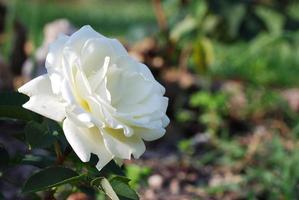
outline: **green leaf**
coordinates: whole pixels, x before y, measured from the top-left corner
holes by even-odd
[[[256,8],[255,11],[259,17],[263,18],[262,19],[265,23],[270,33],[281,33],[283,30],[284,23],[285,19],[283,15],[279,12],[274,11],[274,9],[270,9],[263,6],[260,6]]]
[[[16,106],[14,105],[20,106],[25,103],[29,100],[29,97],[20,93],[16,92],[1,92],[0,95],[1,96],[0,101],[0,105],[9,105]]]
[[[102,177],[97,178],[92,181],[91,180],[91,185],[104,192],[110,199],[115,200],[139,200],[139,198],[135,191],[129,186],[130,179],[126,177],[122,176],[112,176],[108,181],[106,178]]]
[[[117,164],[116,163],[114,160],[111,160],[101,171],[100,173],[105,174],[114,174],[118,175],[123,176],[125,175],[121,167]]]
[[[36,166],[40,168],[44,168],[49,166],[53,164],[56,160],[56,157],[49,155],[40,155],[26,154],[21,161],[21,164],[27,165],[31,165]]]
[[[26,126],[24,132],[25,130],[25,133],[26,139],[29,145],[33,148],[44,148],[48,147],[53,143],[55,138],[54,138],[52,134],[50,134],[46,126],[42,124],[37,123],[33,121],[30,121]]]
[[[28,101],[29,99],[27,96],[16,92],[1,92],[0,95],[0,118],[7,118],[18,119],[28,121],[32,120],[36,120],[38,119],[38,115],[31,112],[30,111],[23,108],[22,105]]]
[[[144,182],[150,174],[152,170],[151,168],[147,167],[142,167],[135,164],[129,164],[131,165],[127,165],[125,169],[126,169],[126,177],[127,177],[131,180],[129,184],[133,189],[135,189],[139,188],[139,186],[140,182]]]
[[[238,33],[243,20],[246,14],[246,7],[242,4],[235,4],[237,5],[232,5],[227,9],[224,10],[226,14],[224,15],[227,17],[228,21],[228,32],[230,37],[233,38],[238,37]]]
[[[192,31],[196,28],[197,23],[196,19],[190,16],[188,16],[180,22],[171,30],[170,37],[173,41],[177,41],[184,35]]]
[[[47,128],[50,133],[56,136],[61,135],[59,134],[63,134],[63,131],[61,127],[56,121],[49,119],[46,118],[45,121],[46,125],[47,123]]]
[[[97,178],[92,181],[91,180],[91,185],[96,188],[104,192],[106,196],[110,198],[112,200],[120,200],[117,195],[113,189],[111,185],[107,179],[103,177],[98,177],[100,178]]]
[[[125,174],[122,168],[113,160],[112,160],[107,164],[104,167],[101,171],[99,171],[94,167],[98,161],[98,156],[94,155],[96,154],[91,154],[91,156],[90,160],[86,165],[89,169],[89,171],[90,175],[100,177],[108,177],[113,174],[114,175],[125,176]]]
[[[115,176],[110,179],[110,183],[112,187],[118,196],[120,200],[138,200],[139,198],[135,191],[129,186],[130,179],[126,178],[128,177],[119,176]]]
[[[68,143],[61,126],[59,123],[53,120],[46,118],[45,117],[44,121],[50,134],[58,140],[62,150],[65,151],[68,146],[69,148],[69,143]]]
[[[2,168],[2,167],[7,165],[9,161],[9,155],[8,153],[4,147],[0,147],[0,168]]]
[[[31,176],[29,178],[26,182],[23,187],[23,193],[27,193],[41,191],[54,187],[56,187],[67,183],[71,183],[79,181],[83,179],[86,175],[80,175],[80,177],[77,173],[70,169],[62,167],[48,167],[50,168],[43,169],[35,173]]]

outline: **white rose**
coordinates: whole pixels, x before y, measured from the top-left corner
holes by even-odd
[[[18,91],[30,96],[30,100],[22,106],[25,108],[62,123],[65,136],[75,152],[83,162],[89,161],[92,152],[100,158],[96,166],[100,171],[110,160],[131,159],[131,154],[137,159],[145,152],[145,146],[143,140],[150,141],[157,139],[163,136],[170,119],[165,115],[168,102],[168,98],[164,97],[165,89],[154,78],[147,66],[132,59],[118,40],[107,38],[96,32],[89,26],[85,26],[70,36],[62,35],[50,46],[46,61],[47,74],[37,77],[21,87]]]

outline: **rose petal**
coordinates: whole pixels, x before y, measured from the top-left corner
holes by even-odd
[[[68,104],[72,104],[76,103],[76,96],[75,98],[76,93],[73,92],[71,88],[70,84],[65,78],[62,82],[61,88],[62,86],[61,93],[62,97]]]
[[[165,114],[162,118],[162,126],[164,127],[168,126],[169,122],[170,124],[170,120]]]
[[[79,158],[84,162],[88,162],[90,159],[91,153],[95,154],[98,156],[99,160],[96,166],[98,170],[101,170],[114,156],[106,149],[104,144],[103,141],[102,136],[97,128],[87,128],[79,127],[73,122],[70,119],[66,118],[63,124],[63,128],[66,138]]]
[[[144,64],[143,63],[139,63],[138,68],[139,73],[141,73],[144,77],[145,79],[150,80],[152,81],[155,86],[155,89],[156,87],[157,91],[160,91],[160,94],[163,95],[165,94],[165,89],[159,82],[155,80],[153,75],[152,74],[152,73],[148,67]]]
[[[117,57],[122,56],[127,56],[129,55],[127,51],[121,43],[116,39],[105,38],[108,39],[110,41],[110,45],[111,44],[114,51],[115,55],[117,55]]]
[[[22,106],[27,109],[35,112],[52,119],[56,121],[62,121],[65,117],[65,103],[62,102],[58,97],[53,94],[51,86],[51,83],[48,75],[42,75],[32,80],[24,85],[20,88],[17,90],[21,93],[23,93],[31,97],[30,98],[29,101]]]
[[[135,133],[139,135],[146,141],[151,141],[156,140],[160,138],[165,135],[166,130],[164,128],[156,129],[150,129],[136,128],[138,129],[134,129]]]
[[[87,100],[89,105],[91,109],[90,109],[92,113],[95,118],[101,119],[102,122],[105,122],[105,126],[116,129],[123,129],[126,136],[129,137],[134,134],[134,133],[133,129],[123,123],[119,121],[111,114],[115,112],[115,111],[110,108],[103,102],[98,101],[98,99],[92,97],[88,97]]]
[[[42,75],[33,79],[22,86],[18,89],[19,92],[27,95],[28,96],[38,95],[43,94],[52,94],[51,83],[48,75]]]
[[[84,45],[80,53],[80,57],[82,64],[84,72],[89,76],[93,73],[99,72],[97,71],[100,70],[104,63],[106,57],[110,57],[114,59],[116,58],[115,57],[119,55],[115,54],[114,50],[109,41],[111,41],[109,39],[105,38],[92,38],[88,40],[87,40]],[[114,60],[110,61],[114,62]]]
[[[92,116],[77,105],[71,105],[73,106],[69,106],[66,108],[66,112],[67,118],[71,119],[74,123],[75,121],[77,125],[80,126],[87,128],[90,128],[94,126],[93,120]]]
[[[140,117],[146,115],[159,111],[159,113],[162,113],[163,109],[164,110],[166,109],[161,106],[166,104],[164,103],[169,101],[168,100],[167,98],[156,94],[153,94],[147,98],[144,102],[133,104],[119,104],[117,108],[118,112],[120,113],[124,113],[124,114],[136,117]]]
[[[91,95],[92,91],[91,92],[91,88],[87,79],[85,75],[82,71],[78,70],[76,76],[75,86],[79,93],[79,96],[84,99],[84,97],[86,97],[90,95]]]
[[[92,88],[92,90],[96,90],[99,86],[104,80],[106,76],[108,69],[108,68],[110,61],[110,57],[106,56],[104,62],[103,66],[95,73],[93,74],[89,77],[88,78],[90,84]]]
[[[46,58],[45,66],[49,75],[52,85],[52,89],[54,94],[59,94],[61,89],[61,83],[63,78],[62,75],[62,51],[65,44],[69,37],[65,35],[61,34],[56,41],[52,43],[49,47],[49,51]]]
[[[118,105],[134,105],[144,100],[145,99],[154,92],[153,90],[153,86],[152,82],[144,79],[140,74],[132,72],[128,72],[124,70],[117,70],[111,71],[110,69],[110,73],[108,73],[108,77],[107,87],[111,95],[112,99],[112,105],[118,109]],[[124,90],[121,92],[120,94],[120,90]]]
[[[115,63],[115,65],[124,70],[124,71],[137,73],[141,75],[145,80],[151,81],[157,91],[162,95],[165,93],[165,89],[160,83],[156,81],[152,73],[148,67],[144,64],[137,61],[133,58],[129,56],[122,56],[118,57]]]
[[[104,145],[105,144],[107,149],[114,155],[119,158],[125,159],[129,159],[131,158],[131,154],[133,154],[134,158],[138,158],[143,154],[145,150],[145,146],[144,143],[141,138],[138,137],[134,135],[135,136],[128,137],[124,136],[122,129],[116,129],[104,128],[106,129],[102,129],[101,133],[102,133],[104,141]]]
[[[104,36],[95,31],[91,26],[87,25],[85,25],[76,32],[70,36],[69,40],[67,41],[66,46],[70,49],[74,50],[77,54],[78,55],[80,55],[80,51],[86,41],[92,38],[103,38]]]

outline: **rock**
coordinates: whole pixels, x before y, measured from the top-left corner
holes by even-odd
[[[217,187],[222,186],[228,184],[237,184],[241,183],[243,179],[242,178],[240,175],[236,175],[231,173],[232,172],[227,172],[223,174],[214,174],[209,181],[209,186],[212,187]]]
[[[153,58],[152,61],[151,66],[157,68],[162,68],[164,64],[164,59],[162,57],[158,56],[157,56]]]
[[[171,180],[169,187],[171,194],[179,194],[180,192],[180,184],[178,179],[175,179]]]
[[[285,99],[287,101],[290,107],[293,111],[298,112],[299,110],[299,89],[297,88],[291,88],[293,89],[288,89],[282,92],[281,94],[284,100]]]
[[[144,196],[144,200],[156,200],[157,198],[157,196],[153,190],[149,189],[145,191]]]
[[[163,183],[163,177],[160,175],[156,174],[151,176],[150,176],[148,180],[148,183],[151,188],[156,189],[160,189],[162,187]]]
[[[74,193],[69,196],[68,196],[67,200],[90,200],[90,199],[85,193],[77,192],[78,193]]]

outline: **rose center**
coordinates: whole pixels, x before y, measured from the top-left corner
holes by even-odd
[[[82,99],[80,101],[80,106],[81,104],[82,108],[88,112],[92,112],[91,111],[90,107],[87,101]]]

